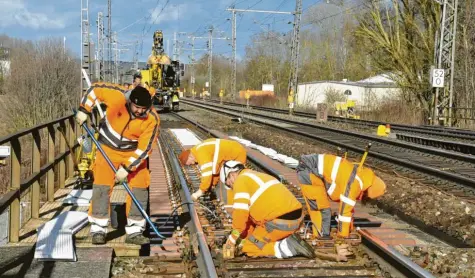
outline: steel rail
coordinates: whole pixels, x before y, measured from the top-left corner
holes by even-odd
[[[186,179],[184,178],[184,174],[181,168],[177,158],[172,149],[167,143],[167,145],[169,161],[171,162],[171,166],[173,170],[178,176],[182,191],[183,192],[192,223],[195,230],[196,237],[198,241],[198,246],[201,253],[200,259],[202,260],[203,266],[200,270],[204,272],[205,277],[218,277],[211,253],[208,246],[205,235],[193,202],[191,196]]]
[[[328,116],[330,121],[341,122],[346,122],[346,123],[363,125],[376,127],[380,125],[390,124],[391,129],[409,132],[421,133],[431,135],[447,137],[458,139],[473,140],[475,139],[475,131],[460,129],[442,127],[426,126],[417,126],[402,124],[390,123],[379,121],[365,120],[345,118],[334,116]],[[250,105],[249,107],[254,109],[282,114],[288,114],[288,110],[263,106]],[[316,115],[315,113],[299,111],[294,111],[293,114],[300,117],[315,119]],[[223,102],[224,105],[246,107],[245,104],[230,102]],[[219,103],[217,100],[207,100],[210,102]]]
[[[413,277],[430,278],[434,277],[433,275],[412,261],[412,260],[398,252],[397,250],[383,242],[382,240],[376,237],[369,232],[365,229],[361,229],[357,228],[358,233],[362,236],[363,244],[375,252],[393,267],[403,274],[409,277]]]
[[[429,153],[440,156],[467,162],[475,164],[475,156],[471,156],[449,151],[435,148],[431,148],[410,143],[393,140],[388,139],[377,136],[362,133],[350,131],[309,123],[302,122],[290,119],[286,119],[273,116],[269,115],[266,115],[249,111],[244,111],[244,113],[253,116],[266,118],[274,121],[278,121],[295,124],[297,125],[315,128],[347,135],[391,145],[404,148],[422,152]],[[243,113],[243,111],[227,108],[236,112]],[[194,102],[184,101],[184,103],[192,103]],[[201,105],[210,105],[205,103],[201,103]],[[232,116],[238,116],[237,114]]]
[[[468,177],[455,174],[420,164],[396,158],[389,155],[376,152],[372,152],[371,155],[376,158],[414,170],[431,175],[435,177],[444,179],[451,182],[456,182],[471,187],[475,188],[475,180]],[[324,138],[302,131],[286,127],[263,120],[257,119],[249,119],[252,121],[270,126],[282,130],[297,134],[333,145],[348,149],[358,153],[364,153],[364,148],[362,148],[328,139]],[[234,117],[240,117],[240,111],[235,113],[221,109],[187,101],[182,101],[185,103],[224,114],[230,115]],[[306,124],[294,121],[263,115],[257,114],[258,116],[270,118],[275,121],[279,121],[284,122],[301,125],[305,125]],[[344,133],[353,133],[348,131],[336,130],[325,127],[324,129],[335,132]],[[364,135],[365,136],[370,137],[369,140],[374,140],[377,138],[371,138],[370,136]],[[354,133],[354,136],[358,136],[361,134]],[[320,126],[314,126],[312,127],[321,128]],[[421,147],[419,147],[419,151],[421,151]],[[418,146],[411,146],[416,148]],[[427,150],[427,148],[423,148],[422,149]],[[309,126],[313,125],[307,124]]]
[[[435,277],[408,258],[401,254],[396,250],[368,232],[364,229],[357,227],[357,229],[363,239],[363,244],[399,271],[408,277],[418,277],[431,278]],[[251,155],[247,153],[248,159],[266,172],[277,178],[282,182],[285,178],[277,171]],[[207,133],[215,137],[220,137],[217,133],[201,124],[197,122],[182,116],[175,112],[172,114],[190,123]]]

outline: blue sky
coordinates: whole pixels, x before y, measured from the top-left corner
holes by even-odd
[[[207,36],[206,30],[208,26],[213,25],[217,31],[223,31],[225,36],[231,37],[231,17],[231,13],[224,9],[235,3],[237,8],[247,8],[269,10],[291,11],[295,9],[295,1],[290,0],[145,0],[127,1],[123,0],[112,0],[112,29],[116,31],[122,30],[118,35],[118,40],[121,48],[131,50],[122,52],[121,60],[128,61],[132,60],[135,39],[140,41],[144,28],[145,33],[140,61],[145,61],[150,52],[153,31],[160,29],[164,32],[165,42],[169,39],[171,53],[173,37],[173,32],[184,32],[201,36]],[[66,46],[79,56],[80,48],[80,14],[81,0],[0,0],[0,34],[5,34],[12,37],[34,40],[46,37],[66,37]],[[272,15],[257,13],[246,13],[238,16],[237,34],[238,56],[243,57],[245,47],[253,34],[270,28],[282,32],[290,31],[292,27],[288,22],[294,20],[292,15]],[[107,0],[89,0],[89,14],[93,41],[97,42],[97,29],[96,20],[98,12],[107,13]],[[215,40],[213,51],[218,54],[231,55],[230,41],[220,40]],[[325,0],[304,0],[304,11],[308,6],[327,5]],[[196,48],[205,48],[207,40],[196,40]],[[184,51],[181,59],[186,61],[190,51]],[[181,40],[191,41],[185,36],[180,36]],[[135,22],[137,22],[127,29],[123,29]],[[204,52],[197,51],[197,57]],[[107,18],[104,25],[107,29]]]

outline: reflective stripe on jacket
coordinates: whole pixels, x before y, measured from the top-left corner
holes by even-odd
[[[122,89],[123,87],[108,83],[94,83],[87,92],[82,101],[79,109],[89,114],[97,103],[96,100],[107,105],[107,110],[105,118],[101,121],[99,141],[117,151],[134,151],[132,156],[122,163],[128,171],[134,171],[148,156],[151,152],[153,144],[157,139],[159,134],[159,126],[160,120],[158,115],[153,108],[143,117],[137,118],[132,118],[128,108],[126,98]]]
[[[291,192],[281,183],[273,177],[267,174],[247,169],[240,172],[233,185],[234,198],[233,211],[233,229],[242,234],[245,230],[250,218],[255,225],[262,225],[279,217],[285,214],[302,208],[301,204]]]
[[[375,174],[369,169],[363,169],[357,172],[358,165],[338,156],[327,154],[311,154],[302,156],[297,170],[299,178],[302,184],[313,184],[312,179],[318,177],[324,182],[327,193],[330,199],[334,201],[340,201],[340,205],[339,214],[337,220],[343,222],[351,222],[353,209],[356,204],[356,201],[361,192],[366,190],[371,184]]]
[[[205,140],[201,143],[193,147],[190,151],[195,157],[200,167],[201,175],[201,181],[200,188],[204,193],[212,186],[212,177],[219,174],[223,161],[236,160],[244,164],[246,160],[246,150],[239,142],[225,139],[217,139],[213,138]]]

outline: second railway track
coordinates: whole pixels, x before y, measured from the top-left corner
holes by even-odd
[[[336,123],[355,127],[357,129],[367,133],[372,133],[380,125],[390,124],[391,130],[395,132],[398,139],[402,141],[411,142],[427,146],[473,155],[475,155],[475,131],[461,129],[433,126],[417,126],[401,124],[397,124],[378,121],[365,120],[346,118],[335,116],[328,116],[328,121],[334,124]],[[272,113],[276,115],[288,115],[288,110],[262,106],[249,106],[252,110]],[[294,111],[293,115],[301,118],[308,122],[316,119],[315,113],[299,111]],[[245,107],[245,105],[231,102],[223,102],[223,105],[235,107]],[[208,102],[219,103],[217,100],[208,100]]]
[[[351,152],[359,154],[363,153],[365,145],[371,141],[372,145],[369,161],[404,173],[412,177],[424,178],[430,183],[449,193],[472,200],[475,195],[475,158],[467,155],[414,144],[385,139],[370,135],[336,129],[318,125],[300,122],[292,119],[286,119],[228,107],[223,108],[207,103],[183,100],[183,103],[207,110],[227,115],[231,117],[243,117],[247,120],[317,140],[331,146],[336,146],[346,149]]]

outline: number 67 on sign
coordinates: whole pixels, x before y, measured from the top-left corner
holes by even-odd
[[[445,70],[443,69],[432,69],[432,87],[444,88],[444,84]]]

